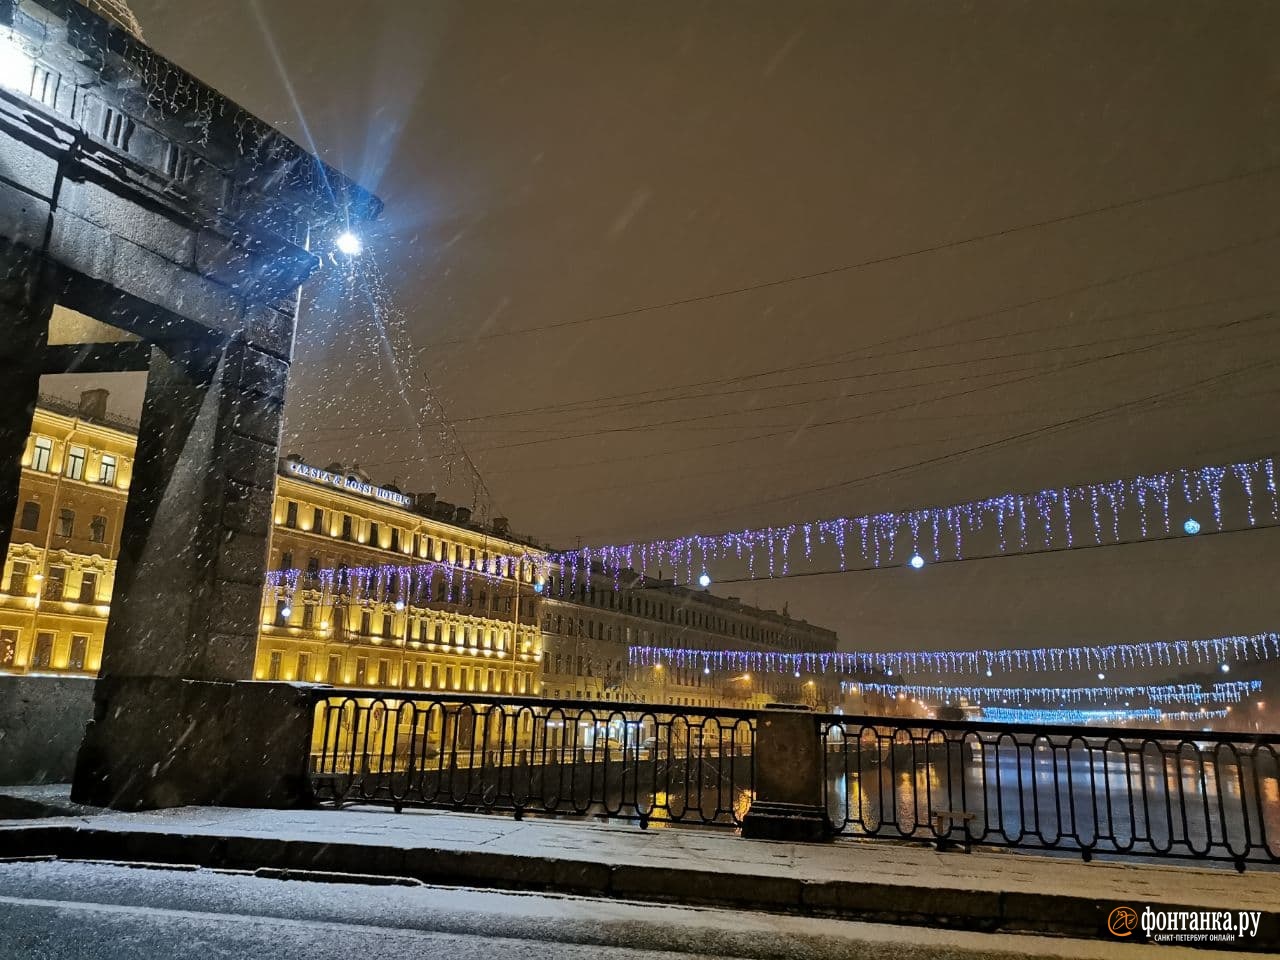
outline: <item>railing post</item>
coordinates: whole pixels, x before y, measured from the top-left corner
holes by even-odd
[[[822,749],[815,716],[810,708],[802,705],[773,704],[757,714],[754,758],[756,793],[742,822],[742,836],[746,838],[809,842],[829,840],[833,834],[824,806]]]

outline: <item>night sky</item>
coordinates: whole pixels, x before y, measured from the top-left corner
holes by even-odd
[[[469,503],[463,470],[441,465],[438,444],[414,428],[427,376],[513,528],[561,546],[751,526],[922,505],[1270,454],[1277,448],[1276,375],[1280,352],[1280,220],[1280,5],[1257,3],[643,3],[332,2],[328,0],[132,0],[150,44],[382,195],[387,210],[359,270],[386,274],[388,297],[341,296],[342,269],[306,293],[284,446],[317,464],[357,460],[378,479]],[[1115,549],[718,588],[838,628],[844,647],[970,647],[1174,639],[1278,628],[1279,533],[1265,531]],[[388,354],[377,318],[390,323]]]

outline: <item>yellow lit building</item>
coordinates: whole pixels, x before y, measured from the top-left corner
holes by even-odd
[[[13,534],[0,581],[0,672],[97,674],[99,666],[135,449],[134,424],[107,415],[105,390],[86,392],[79,405],[42,397],[25,450]]]
[[[541,692],[542,639],[539,627],[539,595],[534,591],[532,562],[520,559],[539,552],[509,537],[501,520],[487,531],[470,524],[469,511],[436,502],[432,495],[414,497],[372,484],[363,474],[336,466],[324,471],[295,460],[284,460],[278,477],[268,569],[301,571],[297,586],[265,591],[255,675],[258,679],[296,679],[342,686],[535,695]],[[468,577],[467,592],[446,593],[444,571],[415,595],[382,602],[336,597],[320,570],[443,563]]]
[[[507,536],[502,521],[487,531],[471,524],[468,510],[374,486],[358,473],[323,471],[286,459],[278,479],[268,568],[302,570],[297,592],[265,590],[255,678],[302,679],[345,686],[540,694],[542,643],[531,564],[514,562],[537,551]],[[95,675],[99,669],[136,441],[136,424],[106,414],[106,391],[89,391],[78,405],[43,397],[25,451],[15,529],[0,583],[0,672]],[[319,588],[319,569],[441,561],[469,574],[472,584],[465,596],[435,597],[403,606],[337,600]]]

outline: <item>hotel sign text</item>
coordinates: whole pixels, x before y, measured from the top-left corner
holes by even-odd
[[[289,473],[303,478],[335,487],[344,491],[390,503],[402,507],[407,507],[411,502],[408,496],[392,490],[365,483],[353,477],[344,477],[295,461],[289,461],[287,465]]]

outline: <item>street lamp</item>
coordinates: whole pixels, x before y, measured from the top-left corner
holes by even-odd
[[[363,243],[360,237],[350,230],[345,230],[336,237],[334,242],[337,249],[343,254],[349,257],[361,256],[363,249]]]

